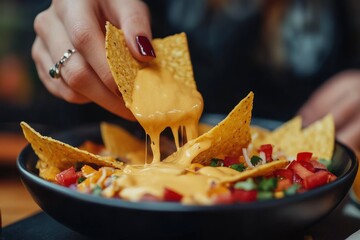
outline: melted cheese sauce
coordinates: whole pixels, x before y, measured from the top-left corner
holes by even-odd
[[[142,164],[134,161],[116,173],[116,180],[103,191],[107,197],[117,193],[122,198],[131,201],[140,201],[144,195],[148,194],[162,199],[164,195],[164,188],[168,188],[182,195],[182,203],[198,203],[207,204],[211,203],[210,190],[214,188],[239,177],[240,172],[229,168],[204,167],[197,171],[190,170],[193,159],[201,152],[211,147],[212,142],[216,140],[210,137],[199,142],[197,139],[199,122],[203,109],[203,100],[201,94],[193,87],[189,87],[182,82],[174,79],[169,71],[163,68],[159,69],[155,66],[150,66],[139,71],[136,78],[132,104],[128,106],[151,140],[151,146],[153,157],[151,164],[145,159]],[[174,141],[178,151],[162,161],[160,151],[160,135],[167,127],[171,129],[174,137]],[[185,130],[186,137],[180,135],[181,139],[186,139],[186,143],[180,149],[179,134]]]
[[[203,100],[201,95],[195,88],[187,86],[182,82],[174,80],[170,72],[163,68],[158,69],[155,65],[139,70],[135,82],[135,88],[133,94],[133,102],[129,107],[136,118],[149,136],[151,141],[151,147],[153,155],[153,163],[158,163],[161,159],[159,141],[160,143],[160,134],[169,126],[173,133],[176,146],[179,148],[178,130],[185,126],[186,131],[186,138],[190,140],[198,136],[198,123],[202,113],[203,107]]]

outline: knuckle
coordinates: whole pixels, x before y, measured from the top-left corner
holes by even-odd
[[[79,50],[79,49],[83,49],[86,48],[88,42],[90,41],[91,37],[91,29],[85,24],[81,23],[78,23],[73,25],[70,31],[70,34],[71,40],[75,48]]]
[[[36,16],[34,21],[33,26],[34,29],[37,34],[40,34],[44,32],[43,29],[45,28],[45,24],[47,21],[47,11],[42,11],[44,12],[41,12]]]
[[[36,50],[37,48],[36,44],[33,44],[31,50],[31,55],[32,59],[35,61],[35,65],[38,61],[39,57],[39,51]]]
[[[88,78],[90,78],[88,76],[87,69],[84,67],[80,67],[76,68],[68,66],[67,67],[71,69],[69,69],[66,71],[64,71],[64,76],[65,76],[64,80],[66,83],[71,89],[78,90],[84,87]]]

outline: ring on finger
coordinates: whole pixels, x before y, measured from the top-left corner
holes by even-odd
[[[53,65],[49,70],[49,75],[53,78],[55,79],[60,78],[61,74],[60,73],[61,66],[70,58],[72,54],[76,52],[76,50],[74,49],[68,49],[63,55],[60,60]]]

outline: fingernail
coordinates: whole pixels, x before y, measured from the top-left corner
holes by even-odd
[[[136,40],[140,54],[143,56],[147,56],[156,57],[155,52],[148,38],[144,36],[136,36]]]

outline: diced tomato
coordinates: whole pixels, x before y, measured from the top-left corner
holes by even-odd
[[[228,167],[234,164],[239,164],[240,162],[239,163],[239,159],[238,157],[234,157],[226,156],[223,161],[224,162],[224,166]]]
[[[307,177],[303,180],[303,184],[305,189],[311,189],[327,184],[329,180],[329,175],[327,171],[318,171],[312,175]]]
[[[264,152],[266,157],[266,161],[269,162],[270,162],[274,159],[272,159],[273,147],[271,144],[264,144],[260,146],[258,150],[260,152]]]
[[[69,186],[76,183],[79,177],[79,174],[76,172],[74,167],[73,166],[61,172],[56,175],[55,178],[56,182],[61,185],[64,186],[68,187]]]
[[[295,159],[298,161],[309,161],[312,157],[312,152],[301,152],[297,154],[297,158]]]
[[[177,202],[181,201],[181,200],[183,196],[180,194],[170,189],[165,187],[164,190],[164,201],[168,201]]]
[[[302,184],[303,181],[301,177],[299,175],[295,174],[293,176],[293,183],[297,183],[302,185],[303,183]]]
[[[316,170],[312,163],[308,161],[298,161],[301,165],[307,169],[312,172],[315,172]]]
[[[327,182],[331,182],[336,180],[337,178],[338,177],[330,172],[328,172],[329,181]]]
[[[293,182],[294,172],[290,169],[276,169],[274,173],[276,177],[278,177],[282,179],[288,179],[292,182],[291,183]]]
[[[314,173],[310,171],[299,163],[298,161],[292,161],[288,168],[292,170],[293,170],[293,172],[299,176],[303,179],[304,179],[309,176],[313,175]]]
[[[317,169],[327,170],[327,167],[323,164],[320,162],[316,160],[313,160],[313,159],[309,161],[313,166],[316,170]]]
[[[277,187],[275,191],[283,191],[287,189],[292,186],[292,181],[286,178],[279,180],[277,184]]]
[[[231,204],[235,201],[234,200],[231,194],[220,194],[215,196],[215,200],[214,203],[217,204]]]
[[[141,197],[140,201],[155,202],[160,201],[159,197],[155,196],[151,194],[147,194],[149,193],[145,194]]]
[[[234,189],[234,191],[232,193],[232,197],[234,201],[245,202],[249,202],[256,201],[257,197],[257,190],[249,190],[249,191],[241,189]]]

